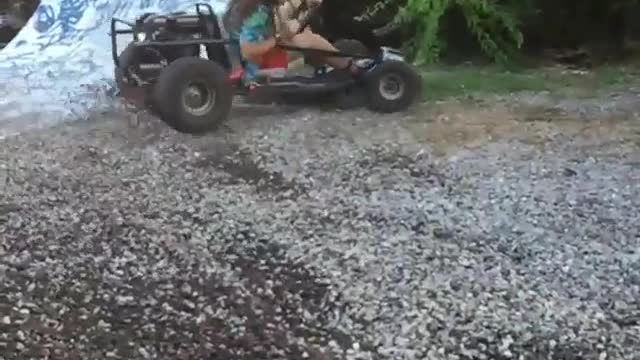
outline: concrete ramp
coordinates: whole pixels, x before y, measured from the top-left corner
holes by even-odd
[[[61,121],[86,117],[92,113],[106,110],[113,106],[114,82],[109,31],[111,18],[132,19],[144,13],[153,12],[191,11],[196,3],[209,3],[219,15],[224,11],[228,0],[43,0],[31,18],[20,32],[0,53],[0,137],[38,127],[55,125]],[[119,46],[122,50],[130,38],[122,34]]]

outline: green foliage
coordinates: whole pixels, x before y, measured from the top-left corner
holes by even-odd
[[[474,65],[450,66],[439,64],[424,67],[422,75],[426,90],[424,94],[426,100],[441,100],[451,98],[470,98],[492,95],[526,92],[537,92],[546,91],[550,94],[559,98],[564,96],[579,97],[592,97],[600,94],[640,84],[640,69],[634,66],[628,67],[622,67],[618,65],[597,67],[588,72],[576,72],[566,71],[562,68],[519,68],[514,71],[510,71],[501,66],[480,66]]]
[[[509,60],[509,55],[522,46],[523,38],[519,28],[519,23],[514,11],[510,7],[501,6],[490,0],[459,0],[457,4],[461,7],[467,21],[468,26],[477,38],[481,47],[485,53],[498,62],[505,63]]]
[[[438,100],[453,97],[461,97],[474,96],[480,94],[507,94],[515,92],[528,91],[538,92],[548,90],[551,84],[538,73],[525,71],[507,71],[499,66],[482,67],[478,66],[451,66],[433,65],[425,68],[423,75],[426,90],[425,97],[429,100]]]
[[[461,11],[465,18],[469,29],[476,38],[484,53],[497,62],[504,63],[508,62],[513,52],[521,47],[523,42],[523,36],[519,28],[520,24],[519,19],[521,11],[528,2],[524,0],[501,1],[493,0],[406,0],[401,2],[397,0],[380,0],[370,11],[367,15],[371,16],[389,6],[399,6],[394,22],[412,31],[415,35],[407,43],[407,48],[418,63],[432,63],[438,60],[444,47],[441,34],[441,24],[448,11],[455,7]]]

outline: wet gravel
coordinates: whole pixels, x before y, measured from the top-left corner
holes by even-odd
[[[180,136],[154,120],[132,129],[123,119],[111,116],[8,139],[0,144],[0,324],[0,358],[104,359],[635,359],[640,353],[640,177],[639,142],[618,140],[595,145],[557,133],[544,147],[513,140],[493,140],[474,150],[462,149],[446,157],[436,156],[430,145],[416,141],[416,134],[407,125],[427,115],[381,116],[362,111],[330,112],[314,110],[236,118],[222,133],[203,137]]]

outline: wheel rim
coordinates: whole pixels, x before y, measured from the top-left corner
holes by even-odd
[[[214,107],[215,101],[215,92],[211,89],[201,82],[192,82],[186,86],[182,93],[182,103],[185,110],[195,116],[201,116],[207,114]]]
[[[395,74],[386,74],[379,80],[379,91],[381,96],[386,100],[392,101],[400,99],[404,95],[405,91],[405,83],[403,79],[399,76]]]

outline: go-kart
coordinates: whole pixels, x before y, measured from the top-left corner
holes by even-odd
[[[419,75],[404,59],[401,53],[385,46],[372,52],[356,40],[340,40],[334,44],[338,52],[278,45],[281,51],[295,51],[305,54],[319,54],[353,58],[362,68],[362,75],[339,80],[327,75],[333,70],[325,66],[316,67],[312,75],[274,75],[274,68],[287,69],[287,57],[278,57],[263,69],[265,75],[249,86],[242,83],[243,61],[239,57],[239,41],[224,33],[218,18],[209,4],[196,4],[194,14],[181,12],[162,15],[149,13],[141,16],[132,23],[114,17],[111,23],[112,54],[115,67],[115,80],[121,96],[159,116],[164,122],[179,132],[199,134],[215,130],[229,117],[233,99],[237,95],[256,102],[287,102],[302,98],[331,98],[343,104],[362,102],[374,111],[387,113],[406,110],[420,94],[422,81]],[[119,54],[116,37],[120,34],[133,34],[133,41]],[[125,24],[127,29],[118,29],[118,24]]]

